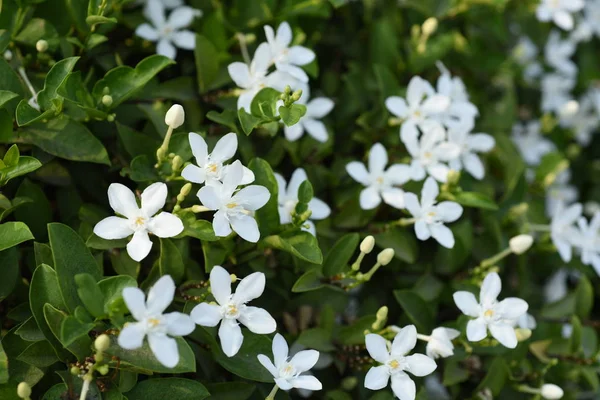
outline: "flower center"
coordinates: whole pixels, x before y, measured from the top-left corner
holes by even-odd
[[[240,307],[238,304],[232,303],[228,303],[227,305],[223,307],[222,313],[223,313],[225,318],[232,319],[236,319],[239,317],[240,313]]]
[[[494,312],[493,310],[489,309],[484,312],[484,316],[487,318],[489,318],[493,317],[495,313]]]
[[[389,369],[390,374],[394,374],[404,370],[407,369],[408,366],[403,356],[398,359],[392,359],[387,362],[387,366]]]
[[[384,178],[380,176],[381,177],[376,178],[376,182],[380,185],[382,185],[384,182]]]
[[[229,203],[225,206],[229,209],[232,209],[238,206],[238,204],[234,202],[230,202],[232,203]]]
[[[144,218],[140,216],[135,219],[134,223],[136,227],[140,227],[144,226],[146,222]]]
[[[160,320],[155,318],[150,318],[149,320],[148,318],[148,323],[151,327],[155,327],[159,325],[160,324]]]
[[[294,366],[290,363],[286,363],[281,367],[279,372],[281,378],[288,378],[292,377],[296,374],[296,370]]]

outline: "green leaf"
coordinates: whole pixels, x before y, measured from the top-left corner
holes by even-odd
[[[543,156],[539,166],[536,168],[536,180],[541,183],[546,188],[553,184],[559,174],[569,168],[569,162],[561,153],[553,152]]]
[[[107,17],[99,15],[91,15],[86,18],[86,23],[91,26],[100,24],[111,23],[117,23],[118,21],[116,18],[112,17]]]
[[[280,227],[280,222],[277,202],[278,194],[278,185],[271,167],[268,162],[260,158],[253,158],[250,162],[248,166],[253,172],[255,176],[254,184],[263,186],[269,190],[270,197],[267,203],[260,209],[256,211],[255,215],[260,229],[261,237],[269,235],[276,231]]]
[[[498,209],[497,204],[491,199],[485,195],[481,193],[475,192],[460,192],[450,198],[450,200],[458,203],[465,206],[484,209],[493,211]]]
[[[312,199],[314,195],[312,184],[307,180],[304,180],[300,185],[298,189],[298,194],[297,192],[299,202],[302,203],[308,204]]]
[[[49,121],[45,124],[36,124],[19,131],[18,140],[23,143],[32,144],[55,156],[69,160],[76,161],[83,161],[110,165],[110,161],[106,150],[101,142],[82,124],[72,120],[64,116]]]
[[[0,87],[3,90],[7,90],[17,94],[23,97],[25,94],[23,87],[19,78],[16,73],[13,69],[6,61],[4,57],[0,57]]]
[[[137,384],[131,391],[127,392],[127,398],[130,400],[137,400],[160,399],[174,398],[178,400],[201,400],[210,396],[208,390],[200,382],[193,380],[173,377],[167,378],[146,380]]]
[[[137,182],[148,182],[155,181],[159,179],[155,169],[154,170],[153,164],[148,156],[144,155],[139,155],[132,160],[130,166],[130,173],[131,179]]]
[[[394,249],[394,257],[404,262],[411,264],[415,263],[418,257],[418,253],[419,249],[412,227],[406,228],[398,227],[394,227],[374,235],[376,246],[382,249],[389,248]]]
[[[20,206],[15,211],[15,216],[17,220],[26,223],[38,241],[47,241],[47,224],[51,222],[53,218],[51,206],[41,186],[26,178],[23,181],[16,192],[16,196],[30,199],[30,201]]]
[[[56,111],[53,109],[49,109],[41,112],[29,105],[28,100],[23,99],[17,104],[16,115],[16,121],[19,126],[26,126],[33,123],[52,118],[56,115]]]
[[[94,324],[92,323],[81,322],[76,318],[72,316],[67,316],[62,322],[61,326],[60,335],[60,340],[63,346],[67,347],[73,344],[79,339],[87,337],[90,330],[94,328]]]
[[[122,275],[105,278],[99,281],[98,285],[104,300],[104,314],[110,315],[114,312],[122,311],[123,313],[127,311],[122,298],[123,289],[127,287],[137,287],[137,282],[133,277]]]
[[[279,107],[279,114],[283,123],[287,126],[292,126],[298,123],[301,118],[306,114],[307,109],[305,105],[295,103],[288,107],[283,106]]]
[[[252,395],[256,388],[256,386],[248,383],[235,381],[233,382],[210,383],[206,385],[210,393],[210,400],[247,400]]]
[[[210,120],[230,128],[233,131],[237,133],[240,131],[236,123],[237,119],[238,121],[237,114],[232,110],[227,109],[219,113],[215,111],[210,111],[206,114],[206,118]]]
[[[251,103],[251,107],[250,111],[253,116],[263,118],[268,121],[276,117],[277,113],[277,103],[279,100],[282,93],[272,88],[267,87],[260,90],[254,97]]]
[[[2,251],[17,245],[23,242],[34,239],[34,237],[27,226],[22,222],[6,222],[0,225],[0,251]]]
[[[292,288],[292,292],[298,293],[316,290],[321,288],[325,286],[323,282],[324,276],[320,268],[316,268],[306,272],[297,280]]]
[[[82,238],[68,226],[58,223],[50,223],[48,226],[49,242],[52,249],[54,264],[59,281],[60,289],[66,306],[72,313],[78,305],[83,305],[77,292],[77,286],[75,280],[75,275],[82,273],[88,273],[96,280],[101,279],[102,275],[97,263],[95,259],[90,252]]]
[[[9,373],[8,358],[4,350],[1,341],[0,343],[0,386],[1,384],[5,384],[8,382],[9,378]]]
[[[0,108],[13,99],[19,96],[18,94],[7,90],[0,90]]]
[[[260,242],[265,246],[287,252],[303,260],[316,264],[321,264],[323,260],[322,254],[316,238],[311,233],[303,231],[295,232],[285,232],[280,235],[273,235],[265,238]]]
[[[50,342],[46,340],[42,340],[32,344],[23,351],[17,358],[19,360],[28,364],[30,364],[40,368],[48,367],[56,362],[60,361],[55,352]]]
[[[68,315],[62,311],[50,304],[45,304],[43,308],[44,317],[46,322],[50,328],[55,338],[56,339],[61,340],[62,336],[61,333],[63,324]],[[64,353],[63,347],[64,348],[77,357],[78,360],[83,360],[90,355],[92,342],[90,336],[85,335],[78,338],[70,344],[68,346],[61,342],[59,350]],[[67,357],[61,356],[61,360]]]
[[[63,82],[74,67],[79,58],[80,57],[70,57],[59,61],[55,64],[52,67],[46,76],[44,87],[38,94],[38,103],[43,110],[48,110],[53,108],[52,100],[60,97],[57,93],[57,89]]]
[[[88,273],[84,273],[75,275],[75,282],[77,285],[77,291],[78,295],[88,312],[94,317],[98,318],[104,315],[104,297],[94,277]]]
[[[594,290],[592,285],[588,278],[584,275],[582,275],[575,291],[575,312],[578,317],[582,319],[587,319],[589,316],[594,304]]]
[[[152,55],[139,62],[135,68],[127,66],[119,66],[107,72],[103,79],[99,80],[94,87],[92,93],[97,103],[100,103],[102,96],[105,94],[104,89],[108,87],[108,92],[114,101],[108,109],[113,109],[132,96],[141,89],[156,75],[165,68],[176,63],[168,57],[157,55]]]
[[[160,147],[161,143],[150,136],[136,131],[118,122],[116,124],[119,137],[125,148],[131,157],[135,157],[140,155],[144,155],[151,159],[156,157],[156,150]]]
[[[12,145],[7,151],[4,156],[2,162],[7,166],[14,166],[18,164],[20,153],[17,145]]]
[[[417,294],[409,290],[394,290],[394,295],[403,310],[416,327],[419,332],[431,332],[434,327],[434,317],[426,302]]]
[[[482,391],[484,388],[488,388],[492,393],[495,396],[499,395],[502,390],[506,385],[506,383],[510,376],[510,370],[504,359],[500,357],[493,358],[493,360],[484,379],[481,382],[476,391]]]
[[[350,260],[358,245],[360,237],[358,233],[350,233],[340,238],[328,252],[323,263],[323,272],[325,276],[331,277],[344,272],[348,265]]]
[[[160,252],[159,265],[160,275],[171,275],[175,283],[179,283],[183,278],[185,274],[185,266],[181,255],[178,249],[170,239],[160,238]]]
[[[259,117],[253,115],[246,112],[244,108],[240,108],[238,111],[238,116],[242,129],[246,135],[249,135],[255,128],[264,123],[269,122],[269,120]]]
[[[204,36],[196,34],[195,47],[194,53],[197,76],[199,92],[201,94],[206,92],[218,76],[219,68],[219,55],[217,50],[214,46],[211,41]]]
[[[16,247],[11,248],[0,251],[0,302],[12,293],[17,283],[17,279],[20,277],[19,263],[19,254]]]
[[[0,169],[0,184],[6,184],[10,180],[17,177],[27,174],[36,170],[42,166],[40,161],[32,157],[27,156],[19,157],[18,163],[16,165]]]
[[[303,331],[299,336],[296,342],[309,348],[324,352],[330,352],[335,350],[335,347],[332,342],[331,337],[331,333],[326,330],[322,328],[311,328]]]

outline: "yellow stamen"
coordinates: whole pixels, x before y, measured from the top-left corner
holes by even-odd
[[[208,169],[209,169],[210,172],[215,173],[217,170],[217,165],[213,164],[210,164]]]
[[[137,217],[135,221],[135,225],[140,226],[144,225],[145,221],[146,220],[142,217]]]
[[[229,203],[225,206],[230,209],[237,207],[237,203],[233,202],[231,203]]]
[[[395,369],[399,368],[400,365],[398,361],[396,360],[392,360],[391,362],[390,360],[389,366],[393,369]]]
[[[384,179],[381,177],[379,177],[376,179],[377,183],[382,184],[383,184]]]
[[[494,315],[494,311],[490,309],[485,311],[484,316],[490,318],[488,317],[492,317]]]
[[[150,318],[148,321],[148,322],[151,326],[155,327],[160,324],[160,320],[154,318]]]

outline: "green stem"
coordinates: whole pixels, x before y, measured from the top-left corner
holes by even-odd
[[[276,384],[273,388],[267,397],[266,396],[265,400],[274,400],[276,394],[279,388]]]
[[[550,225],[536,224],[529,224],[529,229],[530,227],[531,231],[544,232],[550,232],[551,230],[551,229]]]
[[[494,256],[491,257],[482,261],[480,265],[482,267],[488,267],[493,265],[507,256],[513,253],[510,248],[507,248]]]

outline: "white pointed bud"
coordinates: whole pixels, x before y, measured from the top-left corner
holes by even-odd
[[[17,396],[23,399],[29,399],[31,395],[32,391],[32,390],[30,386],[27,382],[22,382],[18,384],[17,389]]]
[[[107,334],[102,334],[96,338],[94,344],[95,347],[98,352],[103,352],[107,350],[110,346],[110,339]]]
[[[525,253],[532,245],[534,240],[532,236],[524,234],[522,234],[509,239],[509,247],[513,253],[519,255]]]
[[[369,235],[363,239],[360,245],[360,250],[362,253],[369,254],[373,249],[375,244],[375,240],[373,236]]]
[[[545,399],[550,400],[555,400],[560,399],[564,396],[564,391],[559,386],[552,384],[545,384],[541,387],[540,392],[541,396]]]
[[[37,51],[41,53],[42,53],[48,50],[48,42],[45,40],[42,39],[37,41],[35,46]]]
[[[390,263],[394,256],[394,250],[390,248],[386,248],[378,254],[377,258],[377,262],[383,266],[384,266]]]
[[[3,56],[6,61],[11,61],[13,57],[13,55],[12,51],[7,49],[4,53]]]
[[[422,31],[423,35],[428,36],[429,36],[434,33],[437,29],[438,25],[438,21],[435,17],[431,17],[424,21],[422,25]]]
[[[559,111],[559,117],[568,119],[573,117],[578,113],[579,109],[579,103],[575,100],[571,100],[562,105]]]
[[[377,320],[382,320],[387,319],[388,314],[388,310],[389,311],[387,306],[383,306],[377,311],[376,316]]]
[[[181,126],[184,122],[185,118],[185,114],[184,110],[182,106],[178,104],[174,104],[167,112],[165,116],[165,124],[174,129],[175,129]]]
[[[112,105],[113,101],[113,100],[112,96],[108,95],[104,95],[101,100],[103,105],[107,106],[108,107]]]

